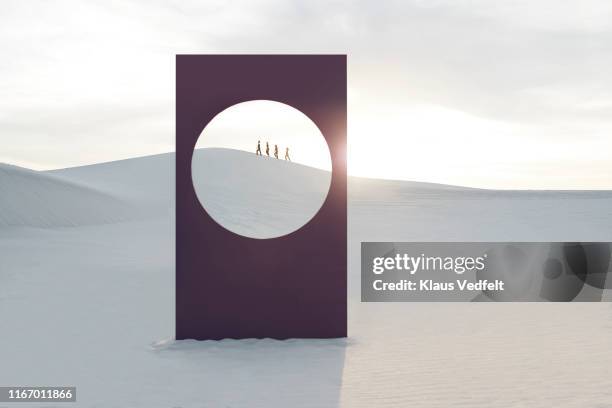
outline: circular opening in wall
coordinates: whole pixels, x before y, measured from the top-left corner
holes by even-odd
[[[204,209],[216,222],[228,230],[243,236],[260,239],[267,239],[286,235],[299,229],[312,219],[321,207],[328,193],[331,180],[331,159],[327,143],[316,124],[299,110],[282,103],[264,100],[257,100],[236,104],[226,109],[213,118],[200,134],[192,159],[192,179],[197,196]]]

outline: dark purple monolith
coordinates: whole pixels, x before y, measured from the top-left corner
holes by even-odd
[[[347,333],[347,187],[346,162],[346,56],[334,55],[179,55],[176,59],[176,339],[265,338],[322,338],[345,337]],[[329,193],[319,212],[302,228],[288,235],[271,239],[254,239],[238,235],[217,224],[206,212],[199,202],[192,183],[191,162],[195,144],[204,127],[220,112],[237,103],[261,99],[282,102],[302,111],[319,127],[329,146],[333,169]]]

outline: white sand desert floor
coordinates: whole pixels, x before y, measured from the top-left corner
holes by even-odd
[[[1,165],[0,173],[0,385],[77,385],[77,403],[64,406],[106,407],[612,407],[612,306],[608,303],[523,304],[519,303],[360,303],[359,298],[359,250],[361,241],[455,240],[494,241],[612,241],[612,192],[502,192],[405,182],[353,179],[349,182],[349,339],[335,340],[276,340],[173,341],[174,319],[174,155],[168,154],[42,173]],[[289,165],[264,160],[254,161],[250,154],[235,152],[223,160],[237,160],[239,170],[257,175],[257,166]],[[316,183],[317,174],[299,171],[305,182]]]

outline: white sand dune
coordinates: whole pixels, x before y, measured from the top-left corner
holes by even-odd
[[[173,153],[156,155],[79,167],[56,170],[47,172],[48,174],[83,185],[95,186],[118,196],[138,206],[140,211],[153,215],[169,215],[174,206],[174,182],[175,166]]]
[[[357,178],[349,178],[349,198],[350,228],[355,231],[365,230],[359,237],[364,240],[397,240],[435,240],[546,241],[605,240],[610,237],[608,219],[612,197],[612,191],[522,191],[477,189],[428,183]],[[273,230],[289,220],[319,204],[320,192],[327,188],[328,173],[321,170],[269,158],[259,158],[250,153],[225,149],[201,149],[196,151],[193,171],[216,175],[224,173],[222,177],[194,177],[202,190],[209,192],[208,197],[217,217],[229,225],[246,225],[251,229]],[[138,216],[166,216],[174,211],[174,154],[157,155],[42,173],[93,188],[98,188],[139,207]],[[258,208],[252,204],[254,199],[267,203],[266,208]],[[234,170],[230,173],[226,172],[228,167]]]
[[[319,209],[327,196],[330,180],[330,172],[265,156],[259,157],[253,154],[227,149],[208,148],[196,150],[192,162],[193,181],[196,193],[201,203],[213,219],[228,229],[242,235],[257,238],[270,238],[285,235],[302,227]]]
[[[612,240],[612,192],[547,192],[491,191],[409,182],[351,179],[349,185],[349,340],[297,341],[256,340],[209,342],[172,342],[174,323],[174,155],[168,154],[42,173],[2,166],[0,185],[0,267],[0,385],[77,385],[79,407],[449,407],[582,407],[609,406],[612,396],[609,385],[612,362],[612,309],[608,303],[578,304],[368,304],[359,302],[359,249],[361,241],[454,240],[541,241]],[[272,171],[275,161],[254,159],[250,153],[230,152],[223,160],[236,160],[236,171],[251,175]],[[295,172],[296,183],[316,183],[317,171],[304,168]],[[123,204],[140,210],[123,219]],[[105,204],[107,200],[122,203],[118,209]]]
[[[15,226],[46,227],[73,227],[94,224],[114,223],[135,218],[138,214],[136,207],[119,197],[90,186],[73,182],[47,173],[33,171],[15,166],[0,164],[0,227]]]

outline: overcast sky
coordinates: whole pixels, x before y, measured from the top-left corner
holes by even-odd
[[[278,102],[267,100],[254,100],[233,105],[216,115],[206,126],[200,135],[196,144],[196,148],[223,148],[248,151],[255,154],[259,141],[262,156],[274,157],[275,148],[278,148],[278,159],[286,160],[285,153],[292,162],[327,170],[332,170],[330,153],[325,139],[317,125],[307,116],[300,111],[288,105]],[[269,148],[266,152],[266,143]]]
[[[429,181],[483,187],[512,188],[612,188],[612,1],[591,1],[398,1],[394,2],[272,1],[126,1],[72,2],[4,0],[0,3],[0,161],[37,169],[50,169],[174,151],[174,55],[178,53],[345,53],[349,55],[349,172],[356,175]]]

